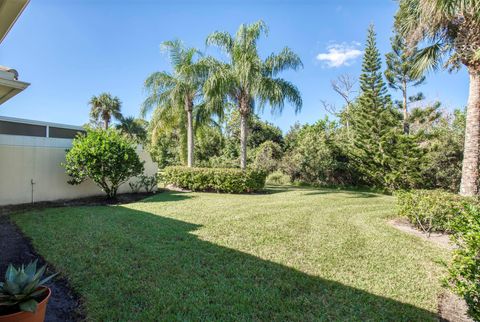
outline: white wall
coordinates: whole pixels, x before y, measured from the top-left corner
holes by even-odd
[[[71,199],[104,194],[94,183],[88,180],[79,185],[72,186],[67,183],[69,177],[65,174],[65,170],[60,164],[65,161],[65,150],[71,147],[72,139],[64,139],[7,135],[0,134],[0,205],[28,203],[32,202],[32,185],[33,187],[33,202],[66,199]],[[157,171],[157,166],[151,159],[149,153],[139,146],[137,152],[141,159],[145,161],[145,175],[154,175]],[[132,192],[130,188],[127,182],[120,187],[119,192]],[[33,179],[34,185],[30,184]]]

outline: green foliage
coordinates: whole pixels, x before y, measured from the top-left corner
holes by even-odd
[[[454,251],[454,256],[451,264],[449,268],[449,275],[447,282],[451,289],[465,299],[469,308],[468,313],[475,321],[480,321],[480,210],[479,205],[465,204],[464,206],[454,219],[451,225],[453,232],[452,239],[455,243],[457,247]]]
[[[123,117],[120,119],[120,123],[116,125],[117,130],[118,130],[129,138],[138,143],[145,143],[147,136],[148,122],[142,119],[136,118],[131,116],[127,117]]]
[[[0,318],[3,312],[15,313],[19,311],[31,312],[35,312],[39,301],[43,300],[42,296],[47,292],[47,288],[45,286],[56,274],[51,275],[47,277],[43,278],[46,268],[46,264],[37,270],[37,260],[29,263],[26,267],[23,265],[17,268],[10,264],[7,269],[4,282],[0,282]]]
[[[390,87],[396,90],[406,90],[406,86],[412,85],[417,86],[421,84],[425,81],[425,77],[423,75],[419,75],[414,70],[415,60],[415,56],[417,52],[417,48],[408,48],[405,39],[397,34],[391,39],[392,51],[386,55],[386,62],[387,68],[385,72],[385,76]]]
[[[280,185],[286,185],[291,183],[290,178],[289,176],[279,171],[276,171],[271,173],[267,176],[266,181],[267,184]]]
[[[267,104],[273,110],[281,112],[286,102],[290,102],[297,112],[301,109],[302,99],[299,90],[295,85],[279,76],[281,72],[289,69],[296,70],[300,69],[303,65],[298,55],[286,46],[278,55],[273,53],[265,59],[260,58],[257,44],[260,37],[268,32],[266,24],[261,20],[251,24],[242,24],[234,37],[226,32],[215,32],[207,37],[207,45],[214,45],[224,50],[228,57],[228,62],[220,62],[211,57],[207,58],[210,66],[210,73],[205,83],[204,90],[206,96],[212,99],[222,101],[228,101],[235,104],[243,124],[243,128],[241,137],[240,162],[242,168],[246,168],[247,160],[247,124],[250,114],[255,112],[254,108],[263,109]]]
[[[267,173],[271,173],[277,169],[283,154],[281,146],[277,143],[270,141],[265,141],[257,147],[254,152],[255,156],[253,164],[253,168],[263,171]]]
[[[138,180],[133,182],[129,182],[129,185],[132,191],[132,192],[137,193],[143,188],[144,192],[151,193],[155,191],[158,185],[158,180],[157,175],[150,176],[144,175],[139,175]]]
[[[475,199],[460,196],[456,194],[440,190],[412,190],[410,191],[401,191],[397,193],[397,197],[398,215],[405,217],[414,225],[419,228],[428,233],[435,231],[448,232],[452,232],[452,222],[459,214],[463,208],[463,204],[467,202],[472,203],[478,203]]]
[[[200,167],[206,167],[211,166],[211,159],[221,155],[223,151],[225,144],[226,139],[223,135],[221,129],[216,125],[208,125],[198,127],[195,133],[196,135],[196,141],[195,156],[196,164]]]
[[[323,185],[338,184],[354,184],[356,177],[348,163],[348,156],[346,155],[345,148],[342,142],[345,138],[335,122],[331,122],[326,119],[319,121],[313,125],[295,126],[286,134],[286,143],[287,149],[282,160],[281,168],[284,173],[288,175],[292,181],[301,181],[306,183]]]
[[[421,160],[424,152],[419,148],[415,137],[404,135],[401,130],[400,123],[400,117],[394,109],[384,81],[382,77],[380,55],[376,45],[376,36],[372,25],[368,31],[367,42],[360,79],[361,94],[351,109],[352,128],[353,136],[349,152],[357,170],[362,176],[362,180],[367,184],[388,189],[409,188],[416,187],[420,180]]]
[[[186,146],[185,141],[186,137],[183,133],[182,129],[170,131],[164,131],[158,128],[152,130],[150,126],[149,131],[150,143],[148,147],[153,160],[155,161],[160,169],[173,165],[179,165],[185,163],[186,157],[185,148]]]
[[[416,125],[412,122],[412,128],[420,127],[420,131],[419,135],[426,153],[422,171],[422,186],[429,188],[438,188],[447,190],[455,193],[459,191],[461,177],[465,128],[465,111],[457,110],[452,114],[448,113],[437,116],[436,115],[429,117],[434,120],[434,124],[429,124],[428,116],[420,119],[423,124]],[[415,116],[415,111],[412,111],[411,117]],[[436,114],[435,110],[429,112]]]
[[[70,177],[69,183],[73,185],[79,184],[89,178],[102,188],[109,198],[115,198],[119,186],[130,178],[143,172],[143,164],[140,160],[134,148],[133,143],[114,129],[106,130],[89,130],[86,135],[81,135],[74,139],[72,146],[68,151],[66,155],[66,160],[63,165],[67,173]]]
[[[178,187],[194,191],[210,191],[232,193],[238,193],[253,192],[261,190],[265,186],[266,174],[262,171],[249,169],[244,171],[238,169],[216,168],[192,168],[176,166],[174,167],[168,167],[161,173],[161,177],[166,184],[171,184]]]
[[[103,93],[98,96],[93,96],[89,103],[91,107],[90,116],[92,124],[97,124],[101,120],[103,123],[104,129],[108,129],[109,125],[111,121],[112,117],[116,119],[121,120],[122,119],[121,108],[121,102],[118,97],[114,97],[109,93]]]
[[[257,114],[253,113],[249,115],[248,122],[249,134],[247,144],[248,148],[254,149],[258,147],[263,143],[267,141],[271,141],[280,145],[283,146],[284,142],[283,135],[281,129],[270,122],[261,120]],[[236,109],[229,114],[226,124],[226,135],[232,139],[235,142],[236,148],[239,152],[240,134],[240,115]]]
[[[187,145],[187,132],[193,137],[194,127],[194,122],[196,127],[209,123],[212,116],[223,117],[223,100],[214,98],[208,99],[203,95],[202,88],[210,66],[201,59],[202,53],[194,48],[185,48],[179,40],[162,42],[162,48],[168,52],[173,70],[172,74],[166,71],[156,72],[150,75],[146,80],[144,86],[148,94],[141,108],[141,113],[144,117],[148,111],[155,110],[151,121],[152,145],[156,145],[160,135],[174,131],[180,136],[183,149],[193,157],[188,161],[193,163],[194,147],[194,141]],[[181,159],[185,164],[186,155]]]

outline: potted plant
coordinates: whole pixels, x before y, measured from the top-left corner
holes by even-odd
[[[15,321],[28,322],[43,322],[45,318],[46,306],[51,294],[51,289],[44,285],[53,278],[56,274],[43,278],[46,269],[46,265],[37,270],[37,260],[29,263],[26,267],[23,265],[17,268],[10,264],[5,274],[5,280],[0,283],[0,322],[11,322]]]

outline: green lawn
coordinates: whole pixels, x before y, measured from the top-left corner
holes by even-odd
[[[57,208],[16,215],[12,218],[32,240],[35,247],[43,256],[68,278],[84,300],[86,313],[90,321],[149,321],[158,320],[223,321],[280,320],[423,321],[436,320],[437,297],[441,289],[439,279],[443,271],[440,261],[447,259],[444,251],[427,242],[394,229],[386,223],[394,214],[394,198],[374,193],[306,188],[271,188],[269,194],[237,195],[164,192],[140,202],[124,206]]]

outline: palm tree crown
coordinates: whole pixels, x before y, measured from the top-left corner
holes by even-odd
[[[156,109],[154,113],[154,121],[152,125],[172,126],[177,126],[179,122],[187,122],[187,131],[188,165],[193,166],[193,150],[194,146],[193,137],[193,114],[194,106],[205,108],[207,104],[202,100],[202,89],[203,83],[208,71],[207,65],[198,60],[202,55],[196,48],[185,48],[179,40],[167,41],[162,44],[162,48],[168,52],[173,69],[173,74],[165,71],[152,73],[145,81],[145,88],[148,94],[147,98],[144,102],[141,111],[142,116],[152,109]],[[186,115],[186,120],[182,115]],[[177,124],[170,124],[173,122]]]
[[[121,102],[118,97],[114,97],[109,93],[103,93],[97,96],[94,96],[90,99],[89,104],[91,107],[90,116],[93,121],[98,121],[99,119],[103,121],[104,127],[107,130],[111,121],[112,117],[118,120],[122,119],[121,108]]]
[[[257,42],[262,34],[267,34],[267,28],[263,20],[249,25],[242,24],[234,37],[226,32],[215,32],[208,36],[206,45],[214,45],[219,47],[227,54],[229,59],[227,63],[217,61],[213,58],[207,59],[213,69],[205,83],[205,92],[208,97],[227,98],[236,105],[241,115],[241,167],[245,170],[246,162],[247,119],[254,110],[256,101],[258,104],[258,108],[262,109],[268,103],[272,109],[281,112],[286,101],[290,102],[297,112],[301,109],[302,103],[301,96],[296,86],[284,79],[277,77],[280,72],[289,69],[297,70],[303,66],[299,57],[288,48],[284,48],[279,54],[272,54],[264,60],[259,57]]]

